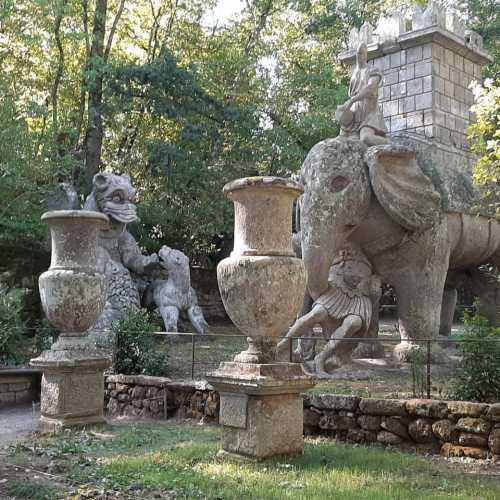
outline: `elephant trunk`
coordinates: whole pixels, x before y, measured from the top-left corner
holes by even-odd
[[[307,285],[308,291],[314,301],[327,290],[328,286],[329,269],[330,269],[333,259],[333,253],[330,248],[325,248],[325,246],[309,245],[304,245],[303,243],[302,250],[304,263],[307,273]]]

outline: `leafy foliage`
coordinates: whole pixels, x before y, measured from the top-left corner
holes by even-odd
[[[484,402],[500,401],[500,328],[495,328],[490,325],[487,320],[477,312],[478,303],[474,303],[474,313],[464,311],[464,323],[465,331],[459,340],[458,347],[462,356],[462,361],[457,369],[453,382],[452,397],[460,399]]]
[[[26,325],[22,317],[23,299],[24,292],[19,289],[7,289],[4,285],[0,285],[0,364],[14,364],[23,361],[22,351],[26,346],[26,341],[24,337],[26,330]]]
[[[474,87],[476,102],[472,108],[477,118],[475,123],[469,127],[468,132],[472,142],[471,148],[479,157],[474,169],[474,181],[485,188],[484,195],[486,202],[493,206],[500,215],[500,201],[498,187],[500,172],[500,86],[494,83],[491,79],[487,79],[483,87],[478,84]]]
[[[156,329],[154,325],[150,323],[145,312],[139,311],[130,315],[113,325],[112,330],[115,337],[115,343],[114,350],[115,354],[114,367],[117,373],[129,375],[137,375],[141,374],[155,376],[162,376],[167,374],[167,361],[168,351],[165,344],[161,344],[159,339],[154,337],[152,334]]]

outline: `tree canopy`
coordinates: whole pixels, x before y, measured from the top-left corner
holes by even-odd
[[[195,263],[213,266],[231,238],[232,207],[221,195],[222,184],[237,177],[260,174],[289,176],[297,171],[309,149],[319,140],[338,134],[333,112],[346,97],[348,76],[335,57],[342,51],[350,29],[403,2],[392,0],[248,0],[239,14],[221,24],[211,22],[209,13],[218,0],[3,0],[0,9],[0,246],[24,247],[32,251],[43,251],[45,231],[38,219],[56,183],[67,182],[76,185],[81,201],[88,192],[92,177],[100,168],[129,174],[138,189],[141,222],[132,228],[149,252],[164,244],[184,249]],[[495,0],[466,0],[458,8],[472,20],[496,55],[499,24]],[[497,69],[493,64],[489,74],[496,75]]]

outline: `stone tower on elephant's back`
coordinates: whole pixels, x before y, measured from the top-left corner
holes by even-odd
[[[363,41],[367,44],[369,64],[378,67],[383,73],[383,81],[379,94],[385,120],[391,135],[416,146],[420,153],[419,162],[426,173],[433,178],[442,195],[444,210],[469,212],[477,200],[477,193],[471,181],[470,173],[474,160],[468,149],[466,129],[473,120],[470,108],[473,103],[473,94],[470,86],[473,81],[481,82],[483,67],[492,61],[492,57],[484,50],[481,36],[465,27],[464,23],[453,13],[431,0],[426,9],[416,7],[411,16],[396,14],[388,18],[381,18],[374,29],[366,22],[359,31],[354,28],[350,34],[349,49],[339,56],[341,61],[349,65],[354,65],[357,45]]]

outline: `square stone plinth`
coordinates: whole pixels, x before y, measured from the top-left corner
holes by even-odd
[[[43,355],[31,362],[32,366],[43,369],[41,393],[41,405],[40,430],[44,433],[54,433],[68,427],[96,424],[104,422],[104,370],[109,364],[109,359],[105,357],[80,358],[76,356],[71,359],[62,360],[44,359]]]
[[[209,382],[219,391],[220,397],[219,423],[223,426],[223,434],[222,451],[232,454],[258,459],[279,455],[294,455],[301,454],[303,450],[303,405],[301,393],[315,385],[312,379],[304,373],[300,365],[289,363],[263,364],[222,363],[218,370],[208,377]]]

